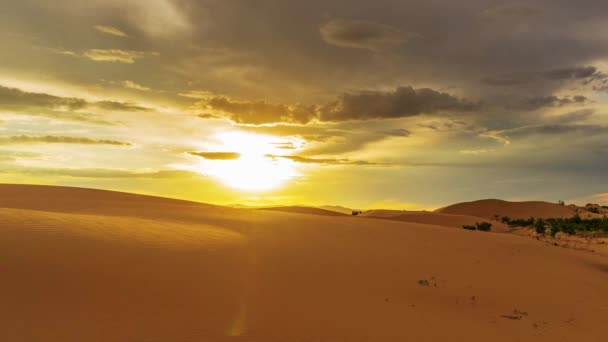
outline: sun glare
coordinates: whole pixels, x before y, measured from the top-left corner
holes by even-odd
[[[279,187],[297,175],[293,161],[281,158],[275,158],[268,155],[280,155],[281,151],[277,144],[285,143],[272,136],[258,135],[239,132],[231,132],[218,135],[217,139],[219,143],[216,149],[224,151],[236,152],[240,156],[234,160],[202,160],[203,172],[217,179],[227,186],[244,191],[262,191],[271,190]]]

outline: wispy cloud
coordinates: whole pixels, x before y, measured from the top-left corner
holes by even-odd
[[[0,84],[0,111],[7,111],[14,114],[19,113],[32,116],[42,116],[55,119],[85,122],[99,124],[113,124],[98,116],[87,112],[89,108],[100,109],[105,111],[128,112],[143,112],[151,109],[134,103],[112,101],[108,100],[93,102],[81,98],[71,97],[64,97],[52,95],[44,93],[28,92],[20,89],[5,87]]]
[[[117,28],[110,26],[101,25],[97,25],[93,27],[95,28],[94,29],[101,33],[125,38],[129,37],[129,35],[123,31]]]
[[[235,160],[239,158],[241,154],[234,152],[188,152],[188,154],[210,160]]]
[[[342,159],[332,158],[312,158],[300,156],[284,156],[267,154],[266,157],[275,159],[277,158],[288,159],[298,163],[307,164],[335,165],[388,165],[384,163],[376,163],[367,161],[359,160]]]
[[[147,87],[130,80],[126,80],[122,82],[122,85],[126,88],[128,88],[143,91],[149,91],[152,89],[148,87]]]
[[[115,62],[119,63],[132,64],[136,62],[136,60],[143,58],[148,55],[159,55],[156,53],[151,53],[140,51],[125,50],[115,49],[92,49],[84,52],[84,57],[94,61],[101,62]]]
[[[43,136],[21,135],[15,135],[17,136],[0,137],[0,145],[19,144],[43,144],[47,143],[56,144],[75,144],[98,145],[130,146],[131,144],[128,142],[114,140],[90,138],[86,137],[58,136],[53,136],[49,135]]]
[[[320,31],[322,37],[325,42],[329,44],[341,47],[378,50],[403,44],[416,35],[402,31],[394,27],[369,21],[338,19],[334,19],[321,26]]]

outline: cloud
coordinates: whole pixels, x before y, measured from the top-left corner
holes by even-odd
[[[560,107],[575,104],[584,104],[588,102],[588,98],[582,95],[578,95],[571,97],[558,97],[553,95],[549,96],[544,96],[530,97],[513,101],[505,106],[508,108],[526,111],[531,111],[547,107]]]
[[[321,26],[320,30],[321,36],[326,43],[340,47],[376,50],[380,50],[401,45],[405,43],[415,35],[408,33],[387,25],[367,21],[339,19],[333,19]]]
[[[19,135],[15,136],[0,137],[0,145],[15,144],[38,144],[42,143],[61,144],[75,144],[98,145],[130,146],[132,145],[127,142],[112,140],[83,137],[59,136],[53,136],[49,135],[43,136]]]
[[[228,114],[231,120],[238,123],[251,124],[261,124],[285,122],[290,123],[306,123],[312,120],[316,115],[316,107],[314,106],[276,104],[263,101],[238,101],[222,96],[213,96],[208,99],[199,102],[199,106],[203,106],[207,109],[224,112]]]
[[[64,108],[68,110],[74,110],[81,109],[87,106],[87,101],[79,98],[60,97],[42,93],[36,93],[26,92],[19,89],[6,87],[0,85],[0,108],[7,109],[16,109],[25,107],[32,108],[40,108],[44,107],[49,108]]]
[[[20,113],[33,116],[43,116],[56,119],[109,125],[114,124],[92,114],[81,111],[90,108],[97,108],[105,110],[114,111],[132,112],[137,111],[149,111],[150,109],[136,104],[113,101],[103,101],[91,102],[84,99],[71,97],[63,97],[42,93],[27,92],[19,89],[6,87],[0,85],[0,111],[7,111],[13,113]]]
[[[489,153],[494,151],[495,150],[481,149],[477,149],[475,150],[460,150],[459,153],[466,155],[477,155]]]
[[[144,107],[136,104],[130,103],[121,102],[113,101],[99,101],[91,104],[97,107],[102,109],[111,111],[134,112],[139,112],[150,111],[150,108]]]
[[[479,104],[457,98],[447,93],[440,92],[429,88],[422,88],[416,89],[408,87],[399,87],[394,91],[365,91],[343,94],[335,101],[322,105],[303,105],[299,104],[291,105],[261,101],[237,101],[224,96],[210,96],[197,103],[197,107],[226,113],[231,120],[237,123],[257,125],[275,123],[288,123],[305,124],[315,120],[323,122],[334,122],[352,120],[386,119],[408,117],[425,114],[433,114],[441,112],[469,112],[479,108]],[[392,133],[405,134],[402,130],[400,133],[396,131]],[[206,114],[203,118],[210,118]]]
[[[143,91],[149,91],[152,89],[148,87],[147,87],[130,80],[126,80],[122,82],[122,85],[126,88],[128,88]]]
[[[451,95],[428,88],[415,89],[411,87],[398,87],[394,92],[370,91],[342,95],[338,101],[324,106],[321,110],[320,121],[365,120],[409,117],[424,114],[432,114],[440,112],[467,112],[475,110],[478,105],[468,101],[462,100]]]
[[[240,154],[235,152],[188,152],[188,154],[195,156],[201,157],[205,159],[212,160],[235,160],[239,158],[240,158]]]
[[[46,177],[51,176],[58,176],[80,178],[103,179],[162,179],[177,178],[194,177],[199,176],[193,172],[178,170],[139,170],[117,169],[93,168],[36,168],[10,167],[0,169],[0,173],[17,173],[21,175],[25,175],[42,176]]]
[[[409,130],[403,129],[392,129],[388,130],[382,131],[377,132],[382,135],[397,137],[408,137],[412,134],[411,133]]]
[[[298,163],[307,164],[337,165],[389,165],[387,164],[376,163],[365,161],[345,159],[325,158],[314,158],[299,156],[288,156],[272,155],[270,154],[265,157],[276,159],[277,158],[288,159]]]
[[[125,38],[129,37],[129,35],[117,28],[110,26],[101,25],[98,25],[94,26],[95,30],[102,33]]]
[[[16,151],[6,150],[0,150],[0,161],[14,161],[21,158],[35,158],[40,156],[40,154],[31,152]]]
[[[84,52],[84,57],[94,61],[101,62],[116,62],[120,63],[131,64],[135,63],[137,59],[143,58],[147,55],[155,53],[148,53],[140,51],[134,51],[114,49],[92,49]]]
[[[510,144],[512,138],[524,138],[539,135],[560,135],[575,134],[582,135],[586,137],[608,134],[608,126],[591,124],[548,124],[544,125],[539,125],[519,127],[511,129],[490,131],[485,133],[480,134],[481,137],[490,138],[498,141],[506,145]]]
[[[519,72],[488,77],[482,79],[482,83],[492,86],[513,86],[545,81],[556,81],[579,80],[592,78],[600,75],[596,67],[590,66],[574,66],[574,67],[550,69],[549,70],[539,71]]]

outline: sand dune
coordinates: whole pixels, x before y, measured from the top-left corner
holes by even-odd
[[[155,341],[493,341],[603,341],[608,305],[608,260],[595,254],[544,245],[531,239],[503,234],[491,234],[425,225],[360,217],[308,215],[270,211],[226,208],[180,201],[91,190],[19,186],[0,186],[0,341],[90,342]]]
[[[346,214],[334,211],[317,208],[313,207],[293,206],[285,206],[283,207],[277,207],[261,208],[258,210],[276,211],[292,213],[296,213],[313,215],[332,216],[346,216]]]
[[[378,211],[375,210],[374,213],[368,213],[365,217],[373,217],[405,222],[409,222],[427,224],[448,227],[461,228],[465,225],[469,225],[473,226],[479,222],[488,222],[492,223],[492,232],[505,232],[509,231],[509,227],[507,225],[497,221],[479,217],[464,215],[458,215],[424,211],[396,211],[391,214],[388,210]],[[375,216],[376,213],[380,216]]]
[[[571,217],[576,213],[569,207],[557,204],[537,201],[519,202],[512,202],[500,200],[490,199],[456,204],[436,210],[436,212],[447,214],[467,215],[492,219],[496,215],[503,216],[507,216],[513,219],[526,219],[531,217],[540,218],[554,218]]]

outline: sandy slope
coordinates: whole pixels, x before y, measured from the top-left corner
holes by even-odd
[[[435,211],[446,214],[452,214],[467,215],[488,218],[492,218],[496,215],[503,216],[507,216],[513,219],[526,219],[531,217],[540,218],[572,217],[575,213],[571,208],[557,204],[537,201],[519,202],[512,202],[492,199],[455,204]]]
[[[313,207],[293,206],[285,206],[283,207],[278,207],[260,208],[259,210],[277,211],[282,212],[295,213],[315,215],[330,216],[345,216],[346,214],[334,211],[317,208]]]
[[[377,209],[366,211],[360,216],[366,217],[387,219],[396,221],[418,223],[457,228],[461,228],[465,225],[474,225],[479,222],[488,222],[492,223],[492,232],[506,232],[510,230],[507,225],[492,219],[485,218],[466,215],[450,214],[445,214],[440,212],[418,211],[395,210]]]
[[[389,215],[388,211],[382,211],[378,217],[371,214],[366,215],[366,217],[370,217],[381,218],[398,221],[407,222],[427,224],[449,227],[458,228],[462,229],[464,225],[474,226],[477,222],[490,222],[492,225],[492,232],[505,232],[509,231],[509,227],[507,225],[497,221],[479,217],[464,215],[446,214],[434,212],[422,211],[398,211],[393,215]]]
[[[13,186],[0,186],[0,209],[0,225],[0,341],[104,341],[165,341],[169,342],[224,341],[604,341],[608,303],[608,260],[595,254],[544,245],[534,240],[505,234],[491,234],[408,223],[357,217],[337,217],[215,207],[162,199],[88,190]]]

